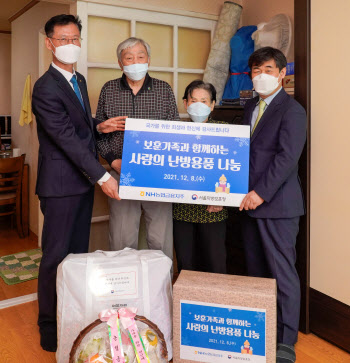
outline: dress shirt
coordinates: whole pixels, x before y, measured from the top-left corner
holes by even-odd
[[[254,110],[252,114],[251,123],[251,130],[253,130],[256,121],[259,113],[259,105],[261,98],[260,96],[259,99]],[[267,108],[283,87],[281,87],[278,91],[268,97],[262,100],[264,100],[266,104],[266,106],[264,112],[265,112]]]
[[[62,74],[69,84],[73,90],[74,92],[74,89],[73,85],[70,81],[74,75],[76,75],[74,68],[73,69],[73,73],[70,72],[63,69],[59,67],[53,62],[51,64],[53,68],[54,68]],[[100,186],[110,178],[111,176],[107,171],[97,182]],[[80,89],[79,90],[80,92]],[[82,95],[81,96],[82,98]]]
[[[69,84],[74,91],[74,89],[73,85],[70,81],[73,76],[77,74],[76,73],[73,67],[73,73],[70,72],[63,69],[59,67],[53,62],[51,64],[53,68],[54,68],[62,74]]]

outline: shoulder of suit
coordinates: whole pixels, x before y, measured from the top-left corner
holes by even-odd
[[[47,71],[35,82],[34,87],[35,88],[40,87],[51,86],[51,85],[54,80],[54,78],[52,74],[48,71]]]
[[[292,109],[297,112],[305,113],[305,110],[303,106],[297,101],[292,97],[290,95],[286,94],[286,101],[285,101],[288,106],[288,109]]]

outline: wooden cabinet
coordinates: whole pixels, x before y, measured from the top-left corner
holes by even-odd
[[[231,123],[229,124],[234,124],[241,125],[243,120],[244,109],[243,106],[215,106],[215,107],[212,113],[211,112],[211,117],[215,120],[225,121]]]

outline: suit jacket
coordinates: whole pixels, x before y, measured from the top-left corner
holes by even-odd
[[[97,181],[103,176],[106,171],[98,161],[98,156],[96,151],[95,130],[94,120],[92,119],[85,78],[77,72],[77,78],[86,112],[82,107],[74,91],[62,74],[50,65],[49,70],[35,83],[32,98],[33,113],[36,117],[39,143],[38,172],[37,176],[36,193],[43,197],[60,197],[87,193]]]
[[[290,218],[299,216],[304,214],[304,202],[298,172],[298,162],[306,140],[306,114],[303,107],[282,89],[270,103],[259,122],[251,138],[250,153],[249,191],[254,190],[265,201],[257,209],[247,212],[251,217],[260,218]],[[243,124],[250,125],[252,114],[259,99],[257,96],[246,103]]]

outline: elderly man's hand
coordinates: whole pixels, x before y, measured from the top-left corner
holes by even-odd
[[[121,164],[122,160],[120,159],[115,159],[111,164],[112,168],[119,174],[121,173]]]
[[[242,211],[243,209],[248,210],[254,210],[265,201],[253,190],[247,194],[246,195],[243,200],[240,206],[239,210]]]
[[[116,131],[124,131],[125,129],[125,120],[128,116],[119,116],[117,117],[111,118],[97,125],[97,131],[101,133],[108,133]]]
[[[118,182],[111,176],[107,181],[103,183],[101,187],[103,192],[108,196],[111,198],[118,199],[116,200],[121,200],[118,193]]]

